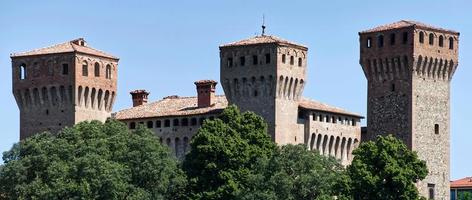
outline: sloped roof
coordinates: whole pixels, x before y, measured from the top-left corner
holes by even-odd
[[[363,33],[367,33],[376,32],[394,29],[410,27],[414,27],[413,26],[425,29],[431,29],[446,32],[455,34],[459,34],[458,32],[437,27],[420,22],[409,20],[403,20],[392,23],[383,25],[370,29],[363,31],[359,32],[362,34]]]
[[[328,112],[333,113],[337,113],[345,115],[354,116],[354,117],[365,118],[361,115],[356,113],[350,112],[341,108],[322,103],[318,101],[309,99],[304,97],[303,96],[299,103],[299,107],[306,109],[313,110]]]
[[[450,186],[452,188],[463,188],[467,187],[468,188],[472,188],[472,177],[466,177],[455,181],[451,181]]]
[[[228,47],[241,46],[251,45],[262,44],[280,44],[291,45],[306,49],[307,49],[307,47],[303,45],[292,42],[275,36],[269,35],[259,35],[250,38],[226,44],[220,46],[220,48]]]
[[[171,116],[182,116],[203,114],[210,113],[218,113],[228,106],[227,98],[223,95],[217,95],[213,106],[207,107],[198,107],[198,101],[197,97],[188,97],[170,96],[160,100],[139,106],[126,109],[119,111],[114,114],[115,118],[119,120],[147,118]],[[329,112],[358,117],[363,117],[355,113],[348,112],[348,111],[313,100],[303,98],[300,102],[299,107],[307,109]]]
[[[96,49],[92,48],[88,46],[83,38],[79,38],[77,39],[62,43],[53,45],[52,46],[36,49],[29,51],[16,53],[12,53],[11,56],[12,58],[15,57],[31,56],[38,55],[52,54],[63,53],[76,52],[103,57],[119,60],[117,59],[120,59],[112,55]]]

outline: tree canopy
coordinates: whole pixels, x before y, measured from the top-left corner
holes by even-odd
[[[424,179],[428,173],[426,162],[419,159],[416,153],[408,149],[403,142],[390,135],[385,137],[379,136],[376,140],[362,143],[357,149],[353,151],[354,158],[351,165],[347,169],[350,179],[351,192],[354,199],[359,200],[381,199],[386,200],[408,200],[421,199],[414,182]]]
[[[161,146],[156,136],[146,128],[141,127],[131,133],[123,123],[115,121],[108,121],[104,124],[97,121],[79,123],[71,128],[65,128],[59,134],[43,133],[35,135],[14,145],[10,151],[5,152],[3,156],[4,164],[0,169],[0,193],[7,199],[156,199],[179,199],[179,193],[185,186],[186,180],[184,174],[179,168],[176,161],[165,147]]]

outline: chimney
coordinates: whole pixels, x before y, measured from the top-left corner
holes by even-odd
[[[148,96],[150,93],[145,90],[135,90],[129,93],[132,95],[133,107],[139,106],[147,103],[148,101]]]
[[[198,98],[198,107],[208,107],[214,105],[215,95],[215,88],[217,84],[217,82],[212,80],[201,80],[195,82]]]

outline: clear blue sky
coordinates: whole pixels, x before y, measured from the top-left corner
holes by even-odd
[[[108,52],[121,58],[119,65],[118,97],[114,107],[115,111],[129,107],[131,103],[129,91],[135,89],[148,89],[151,93],[150,100],[156,100],[168,95],[192,96],[196,93],[193,82],[200,79],[219,79],[219,45],[259,34],[263,13],[266,17],[267,32],[308,46],[308,82],[303,95],[365,115],[366,111],[366,82],[359,63],[358,32],[371,27],[404,19],[418,20],[429,24],[461,31],[459,67],[452,82],[451,99],[451,179],[472,176],[472,160],[470,156],[472,140],[472,133],[467,126],[472,124],[471,89],[472,63],[472,2],[468,0],[447,1],[431,0],[414,0],[380,1],[376,0],[354,1],[283,1],[261,0],[221,1],[105,1],[43,1],[1,1],[0,7],[0,112],[1,133],[0,138],[0,151],[7,151],[19,138],[19,112],[11,92],[11,66],[9,54],[59,43],[83,36],[92,47]],[[216,92],[223,93],[220,86]]]

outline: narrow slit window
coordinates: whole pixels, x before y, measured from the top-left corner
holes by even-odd
[[[452,37],[450,37],[449,40],[449,49],[454,49],[454,41]]]
[[[270,54],[265,54],[265,62],[266,64],[270,63]]]
[[[293,65],[294,63],[294,56],[291,56],[290,59],[290,65]]]
[[[439,124],[435,124],[434,126],[434,130],[435,134],[439,134],[440,132],[439,128]]]
[[[282,63],[286,63],[286,55],[284,53],[282,56]]]
[[[68,75],[69,73],[69,69],[68,64],[63,64],[62,67],[62,74],[64,75]]]
[[[391,35],[390,33],[390,45],[395,45],[395,44],[396,40],[395,42],[396,36],[393,32]]]
[[[429,35],[429,45],[434,45],[434,35],[435,34],[431,33]]]
[[[232,59],[231,57],[227,59],[227,67],[232,67],[233,65],[233,57]]]
[[[408,40],[408,32],[403,32],[402,41],[403,44],[407,44]]]
[[[420,43],[424,43],[424,34],[425,33],[421,32],[419,34],[419,41]]]
[[[26,65],[27,64],[23,64],[19,66],[19,76],[20,80],[22,80],[26,79],[27,76]]]
[[[372,44],[372,38],[370,37],[368,37],[366,42],[366,46],[367,48],[371,48]]]
[[[384,46],[384,36],[383,35],[379,35],[378,38],[378,47],[381,48]]]
[[[298,58],[298,66],[301,67],[302,65],[302,58]]]

